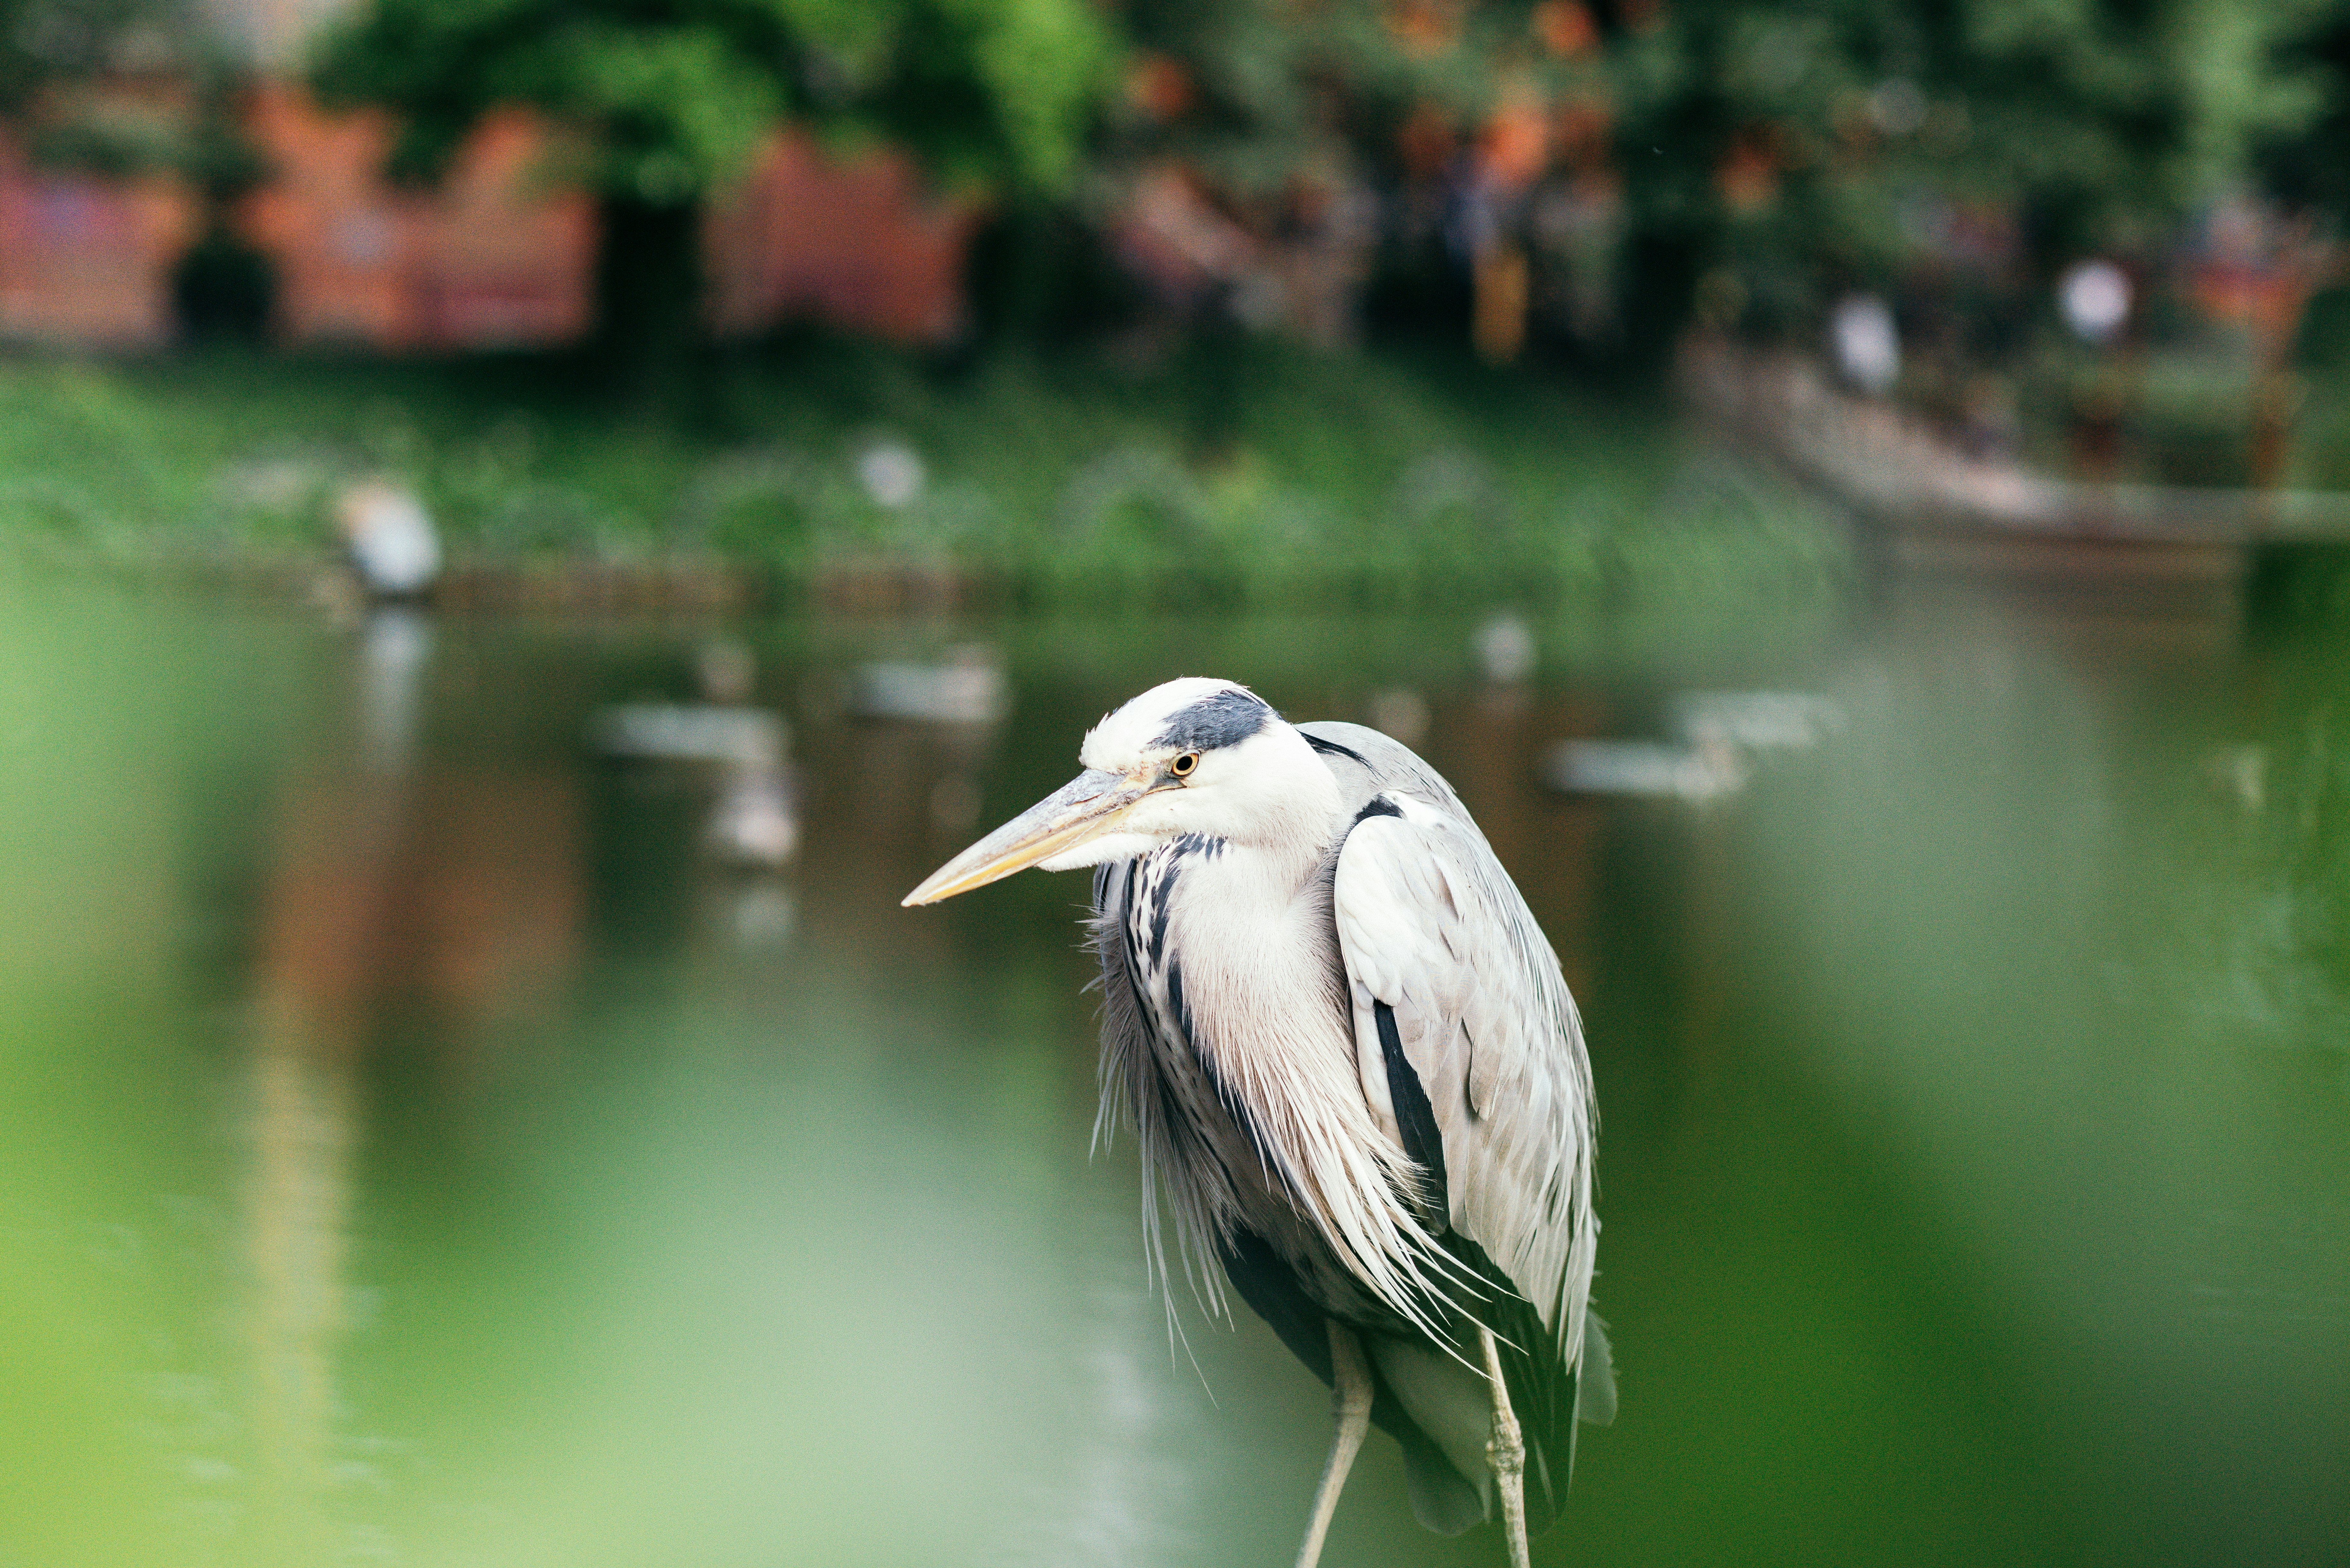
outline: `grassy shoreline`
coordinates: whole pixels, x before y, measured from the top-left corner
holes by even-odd
[[[1274,343],[1234,342],[1143,370],[1092,355],[985,358],[946,369],[877,348],[822,341],[712,361],[691,420],[616,415],[559,359],[413,363],[236,356],[119,362],[0,358],[0,534],[32,554],[120,566],[176,566],[266,576],[332,559],[332,494],[352,478],[380,473],[415,488],[433,514],[455,567],[479,580],[572,572],[716,574],[784,599],[889,581],[951,585],[951,597],[1051,608],[1105,602],[1402,607],[1679,601],[1812,605],[1836,599],[1851,572],[1843,535],[1819,506],[1693,441],[1660,398],[1605,394],[1431,355],[1324,354]]]

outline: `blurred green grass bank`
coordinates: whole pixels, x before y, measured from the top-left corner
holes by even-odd
[[[778,355],[713,358],[688,415],[616,419],[561,359],[416,364],[203,356],[116,365],[0,360],[0,537],[36,556],[135,570],[295,568],[332,559],[334,494],[359,478],[385,477],[419,493],[461,570],[574,563],[704,567],[740,575],[780,598],[894,573],[947,584],[954,599],[1024,604],[1520,605],[1697,599],[1814,610],[1832,603],[1848,571],[1845,541],[1827,517],[1794,491],[1711,456],[1688,441],[1661,396],[1612,394],[1439,355],[1326,353],[1272,340],[1225,342],[1149,369],[1123,370],[1099,354],[1002,355],[945,369],[887,348],[818,340]]]

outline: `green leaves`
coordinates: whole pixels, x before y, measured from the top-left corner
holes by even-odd
[[[598,133],[602,159],[601,183],[653,205],[681,205],[743,171],[761,137],[785,109],[785,94],[774,75],[733,47],[723,31],[706,25],[640,29],[590,22],[559,35],[549,53],[542,103]]]
[[[1053,187],[1066,182],[1109,74],[1111,36],[1087,0],[378,0],[329,36],[314,62],[313,81],[329,100],[390,106],[407,119],[402,161],[412,173],[433,173],[477,116],[500,103],[528,103],[587,141],[589,176],[601,191],[661,205],[697,201],[740,173],[761,138],[784,117],[896,135],[951,179]]]
[[[938,0],[942,12],[960,14],[973,28],[972,65],[994,104],[1013,170],[1024,182],[1049,188],[1064,185],[1072,171],[1092,100],[1107,83],[1111,40],[1094,11],[1077,0]]]

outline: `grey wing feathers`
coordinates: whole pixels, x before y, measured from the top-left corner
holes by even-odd
[[[1482,844],[1482,836],[1450,784],[1407,746],[1378,731],[1344,722],[1313,722],[1297,726],[1336,778],[1349,815],[1383,792],[1413,794],[1446,810]]]
[[[1585,1337],[1577,1392],[1576,1417],[1582,1421],[1603,1426],[1612,1424],[1617,1413],[1617,1400],[1611,1350],[1605,1324],[1586,1304],[1585,1311]]]
[[[1382,1073],[1374,1006],[1384,1002],[1440,1130],[1450,1225],[1481,1247],[1537,1312],[1568,1367],[1582,1360],[1597,1226],[1590,1204],[1595,1127],[1589,1072],[1577,1017],[1555,955],[1517,891],[1448,785],[1413,754],[1388,738],[1351,725],[1306,725],[1307,736],[1347,753],[1323,753],[1348,794],[1382,804],[1353,827],[1336,861],[1333,906],[1353,998],[1366,1095],[1391,1122],[1395,1110]],[[1614,1404],[1603,1339],[1591,1334],[1593,1351],[1577,1387],[1578,1408],[1594,1420]]]

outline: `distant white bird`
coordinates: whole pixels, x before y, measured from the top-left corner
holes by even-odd
[[[1527,1474],[1538,1525],[1557,1511],[1572,1464],[1575,1419],[1609,1420],[1616,1396],[1604,1330],[1587,1306],[1598,1229],[1592,1207],[1596,1106],[1578,1018],[1552,948],[1452,789],[1403,744],[1352,723],[1290,724],[1246,689],[1221,680],[1182,679],[1138,696],[1087,735],[1078,778],[954,858],[906,898],[910,906],[953,897],[1024,868],[1096,867],[1094,940],[1104,971],[1102,1127],[1130,1122],[1155,1179],[1143,1210],[1151,1257],[1167,1277],[1160,1215],[1172,1214],[1179,1256],[1218,1311],[1224,1302],[1206,1259],[1314,1372],[1335,1386],[1337,1431],[1297,1561],[1311,1568],[1366,1427],[1376,1422],[1401,1442],[1415,1513],[1428,1528],[1453,1534],[1500,1510],[1513,1565],[1527,1563]]]
[[[720,789],[704,837],[712,854],[733,864],[754,867],[777,867],[792,859],[799,844],[798,803],[793,771],[786,761],[789,731],[778,716],[758,709],[721,705],[635,704],[603,710],[590,732],[598,747],[610,755],[714,765]]]
[[[1829,325],[1830,343],[1837,367],[1856,388],[1874,398],[1889,392],[1898,379],[1901,362],[1898,329],[1891,308],[1875,295],[1856,294],[1841,298],[1832,311]]]
[[[400,598],[423,593],[438,576],[442,556],[436,532],[421,501],[411,492],[380,480],[368,480],[347,488],[338,499],[338,523],[354,567],[369,595]]]
[[[903,661],[875,662],[860,666],[852,683],[850,698],[852,710],[863,717],[932,722],[984,725],[999,722],[1008,707],[1009,692],[1003,670],[987,650],[975,646],[954,649],[944,662],[925,664]]]

